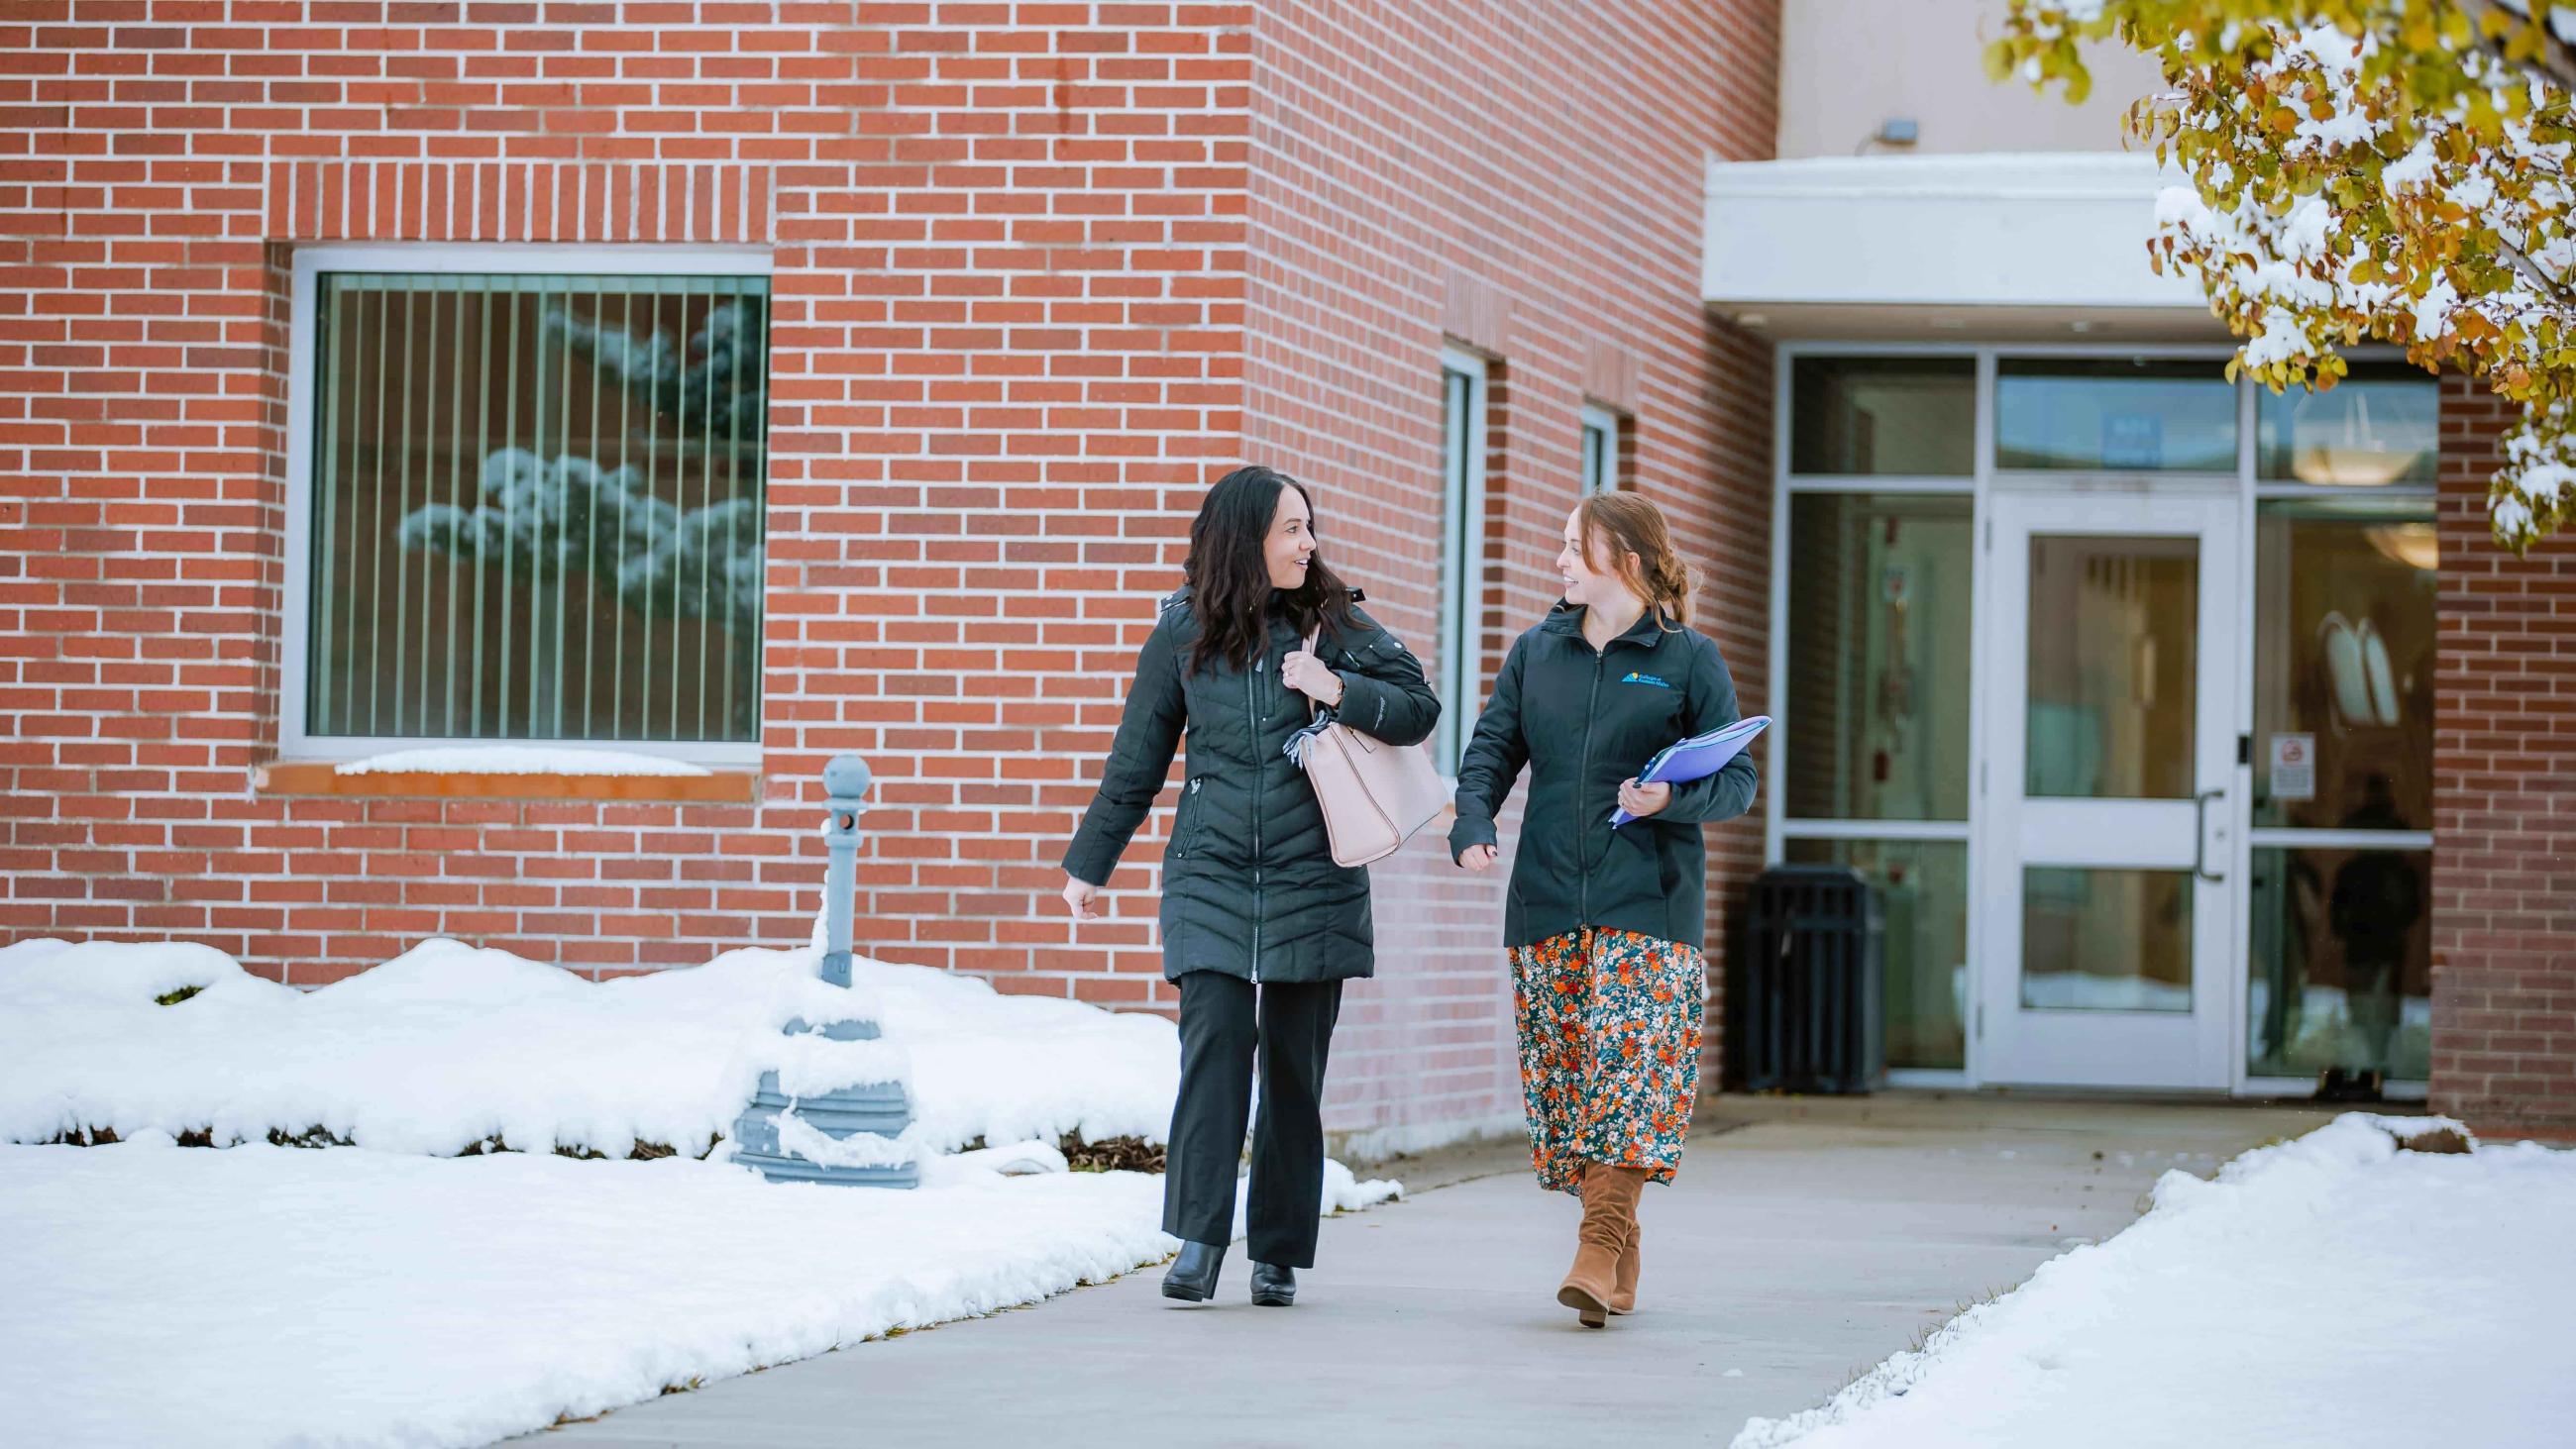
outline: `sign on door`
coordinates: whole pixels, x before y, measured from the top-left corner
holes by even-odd
[[[2283,733],[2270,736],[2269,794],[2274,801],[2301,802],[2314,800],[2316,790],[2315,739],[2311,733]]]

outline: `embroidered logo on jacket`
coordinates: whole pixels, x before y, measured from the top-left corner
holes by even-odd
[[[1642,684],[1669,689],[1674,687],[1670,683],[1655,675],[1632,671],[1624,676],[1620,682]]]

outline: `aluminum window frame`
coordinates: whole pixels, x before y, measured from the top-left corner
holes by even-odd
[[[1579,493],[1584,496],[1622,491],[1628,484],[1620,465],[1631,422],[1625,414],[1599,403],[1586,400],[1581,407],[1579,417]]]
[[[1435,740],[1435,763],[1441,775],[1454,784],[1481,700],[1476,695],[1480,657],[1477,636],[1484,612],[1483,553],[1488,454],[1491,440],[1490,357],[1451,342],[1440,353],[1442,448],[1442,541],[1437,653],[1442,714]]]
[[[2222,363],[2237,351],[2231,343],[2032,342],[1967,336],[1954,339],[1785,341],[1774,344],[1772,549],[1767,684],[1775,723],[1774,788],[1763,791],[1765,866],[1782,862],[1788,840],[1969,843],[1968,888],[1971,901],[1983,899],[1987,885],[1975,841],[1982,838],[1988,782],[1977,745],[1988,729],[1982,683],[1996,667],[1981,620],[1992,618],[1991,570],[1983,566],[1992,535],[1992,500],[1999,489],[2044,491],[2226,489],[2241,498],[2236,667],[2239,679],[2251,680],[2255,565],[2253,525],[2257,502],[2276,498],[2410,500],[2432,507],[2437,484],[2395,484],[2378,487],[2269,482],[2258,479],[2258,399],[2252,379],[2238,379],[2237,467],[2231,472],[2164,470],[2071,472],[1998,468],[1995,463],[1999,364],[2003,358],[2125,357]],[[1787,817],[1784,789],[1787,743],[1798,727],[1788,707],[1790,659],[1783,645],[1791,616],[1789,543],[1793,499],[1807,493],[1931,494],[1971,497],[1976,561],[1971,589],[1970,804],[1962,821],[1810,820]],[[1791,468],[1794,364],[1809,356],[1974,360],[1972,469],[1964,476],[1797,474]],[[2234,1096],[2306,1095],[2314,1083],[2249,1075],[2244,1051],[2252,901],[2250,889],[2237,890],[2230,933],[2238,949],[2228,966]],[[1982,1083],[1982,1023],[1973,1001],[1963,1068],[1890,1068],[1892,1085],[1928,1088],[1976,1087]],[[2249,826],[2233,833],[2230,869],[2238,881],[2247,880],[2253,849],[2328,844],[2335,832]],[[2341,351],[2352,362],[2403,359],[2401,348],[2364,344]],[[2384,832],[2370,841],[2400,849],[2429,847],[2429,832]],[[1971,963],[1983,962],[1982,911],[1968,911],[1966,952]],[[2390,1100],[2422,1100],[2424,1083],[2389,1082]],[[2238,732],[2251,735],[2251,688],[2239,690]],[[2250,821],[2250,765],[2239,766],[2237,795]]]
[[[313,464],[320,378],[316,376],[319,277],[326,272],[634,277],[707,276],[774,277],[773,254],[766,248],[690,245],[618,244],[557,245],[381,242],[297,247],[290,261],[286,524],[278,752],[283,759],[342,761],[403,749],[503,746],[615,751],[714,766],[758,765],[764,747],[757,741],[568,740],[554,737],[491,737],[322,735],[308,730],[312,632]]]

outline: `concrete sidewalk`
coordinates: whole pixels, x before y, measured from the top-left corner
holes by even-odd
[[[2012,1287],[2065,1247],[2114,1234],[2136,1217],[2145,1190],[2170,1167],[2206,1174],[2238,1151],[2327,1121],[2320,1110],[2048,1101],[1901,1094],[1857,1101],[1724,1099],[1707,1111],[1676,1185],[1648,1190],[1639,1313],[1586,1331],[1552,1297],[1571,1250],[1575,1202],[1536,1190],[1515,1152],[1485,1156],[1486,1167],[1515,1166],[1325,1224],[1319,1260],[1290,1311],[1251,1308],[1240,1248],[1230,1255],[1219,1300],[1207,1306],[1166,1305],[1157,1267],[1022,1310],[867,1344],[529,1437],[591,1446],[1056,1445],[1580,1445],[1601,1441],[1726,1444],[1751,1415],[1778,1416],[1813,1404],[1971,1302]],[[1420,1164],[1435,1179],[1475,1169],[1452,1161]]]

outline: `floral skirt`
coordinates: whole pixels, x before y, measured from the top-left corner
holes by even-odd
[[[1698,1090],[1698,1064],[1705,995],[1705,959],[1699,949],[1633,932],[1588,928],[1510,950],[1522,1078],[1536,1174],[1542,1187],[1578,1193],[1585,1162],[1646,1168],[1653,1182],[1673,1179]]]

